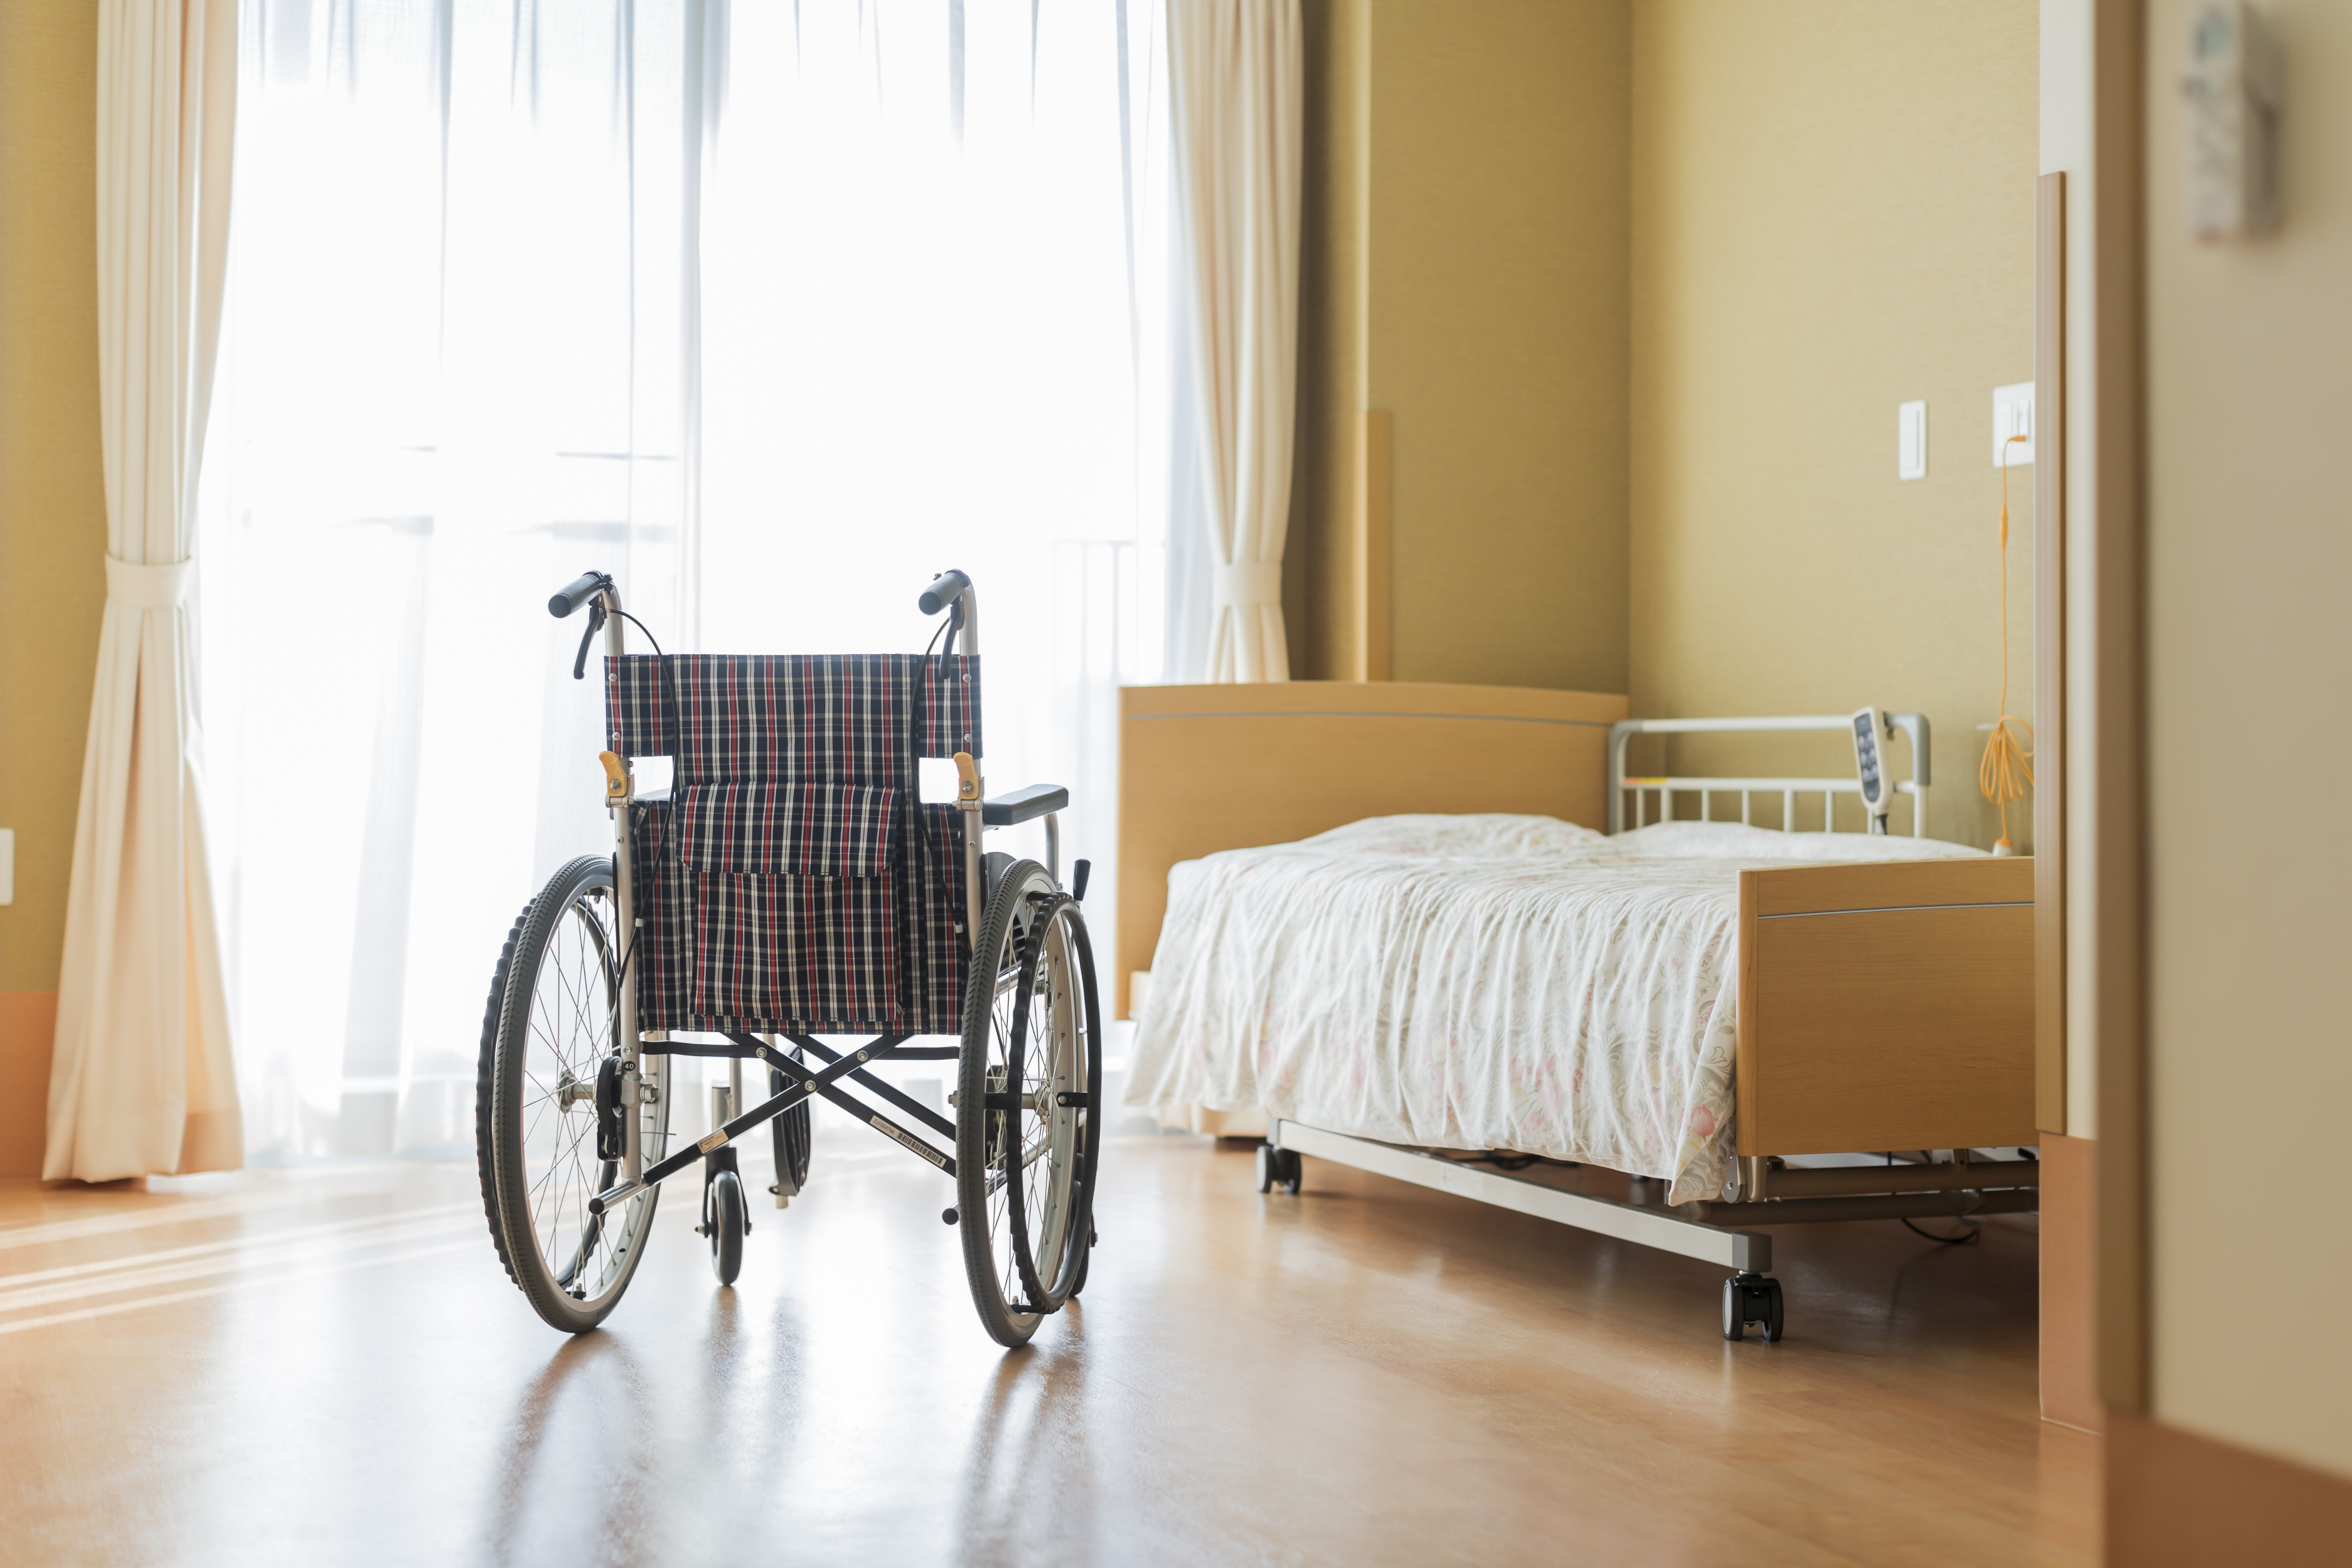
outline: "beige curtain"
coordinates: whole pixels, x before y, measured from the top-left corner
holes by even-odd
[[[1280,585],[1292,468],[1301,185],[1302,48],[1298,0],[1171,0],[1167,18],[1178,236],[1172,313],[1190,326],[1179,381],[1191,384],[1191,446],[1196,454],[1199,522],[1173,517],[1171,528],[1204,527],[1209,581],[1206,677],[1215,682],[1288,679]]]
[[[193,602],[195,493],[220,315],[236,66],[236,0],[100,0],[98,225],[100,409],[109,525],[108,589],[81,786],[61,973],[44,1176],[89,1180],[239,1166],[243,1142],[199,794],[200,740],[194,700]]]

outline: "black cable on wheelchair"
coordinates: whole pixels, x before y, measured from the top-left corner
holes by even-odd
[[[636,626],[653,647],[656,657],[663,657],[659,644],[653,635],[637,617],[625,610],[614,612]]]
[[[617,995],[625,986],[629,966],[638,943],[642,929],[642,917],[638,917],[639,922],[627,935],[619,963],[616,967],[614,984]],[[615,1035],[616,1041],[622,1037],[616,1028]]]

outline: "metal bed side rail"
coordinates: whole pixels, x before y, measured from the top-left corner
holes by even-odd
[[[1741,795],[1740,823],[1749,825],[1754,794],[1777,792],[1782,795],[1782,830],[1791,830],[1798,794],[1820,794],[1823,798],[1823,831],[1835,832],[1833,798],[1840,794],[1859,795],[1861,784],[1854,777],[1809,778],[1631,776],[1625,769],[1631,739],[1637,734],[1720,733],[1851,731],[1851,715],[1807,715],[1719,719],[1630,719],[1612,724],[1608,749],[1609,783],[1608,831],[1612,836],[1626,830],[1625,798],[1630,792],[1634,798],[1634,827],[1646,825],[1646,796],[1654,791],[1660,796],[1660,822],[1673,821],[1673,796],[1676,791],[1700,795],[1700,821],[1711,820],[1711,795],[1737,793]],[[1911,776],[1896,784],[1896,791],[1914,800],[1912,837],[1926,837],[1927,798],[1931,781],[1931,730],[1926,715],[1916,713],[1887,714],[1885,722],[1905,733],[1910,742]]]

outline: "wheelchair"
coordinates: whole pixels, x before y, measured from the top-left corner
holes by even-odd
[[[967,1279],[983,1327],[1002,1345],[1016,1348],[1084,1288],[1092,1247],[1102,1025],[1084,907],[1088,862],[1061,884],[1058,817],[1068,791],[1043,784],[989,798],[982,790],[978,597],[963,572],[948,571],[921,594],[920,611],[949,617],[920,656],[667,656],[627,653],[620,596],[609,574],[587,572],[548,602],[558,619],[588,609],[573,677],[603,632],[608,746],[602,755],[614,851],[571,860],[518,916],[497,962],[483,1023],[476,1100],[478,1168],[489,1231],[508,1274],[548,1324],[582,1333],[613,1312],[641,1261],[662,1184],[693,1167],[701,1173],[701,1233],[721,1287],[736,1280],[751,1221],[737,1144],[765,1124],[773,1143],[777,1209],[803,1190],[812,1165],[811,1102],[821,1096],[950,1179]],[[690,1056],[728,1059],[708,1136],[671,1149],[672,1061]],[[909,1059],[955,1060],[955,1088],[945,1116],[869,1071],[874,1063]],[[983,850],[983,831],[1037,819],[1045,826],[1045,863]],[[953,804],[922,802],[918,773],[923,758],[953,758],[958,784]],[[671,782],[639,789],[639,761],[668,757]],[[745,1105],[746,1064],[766,1073],[764,1098]]]

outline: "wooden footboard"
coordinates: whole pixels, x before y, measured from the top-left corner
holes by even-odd
[[[2032,861],[2029,857],[1959,860],[1791,866],[1740,873],[1740,973],[1735,1089],[1739,1154],[1763,1155],[2035,1144],[2034,1098]]]

